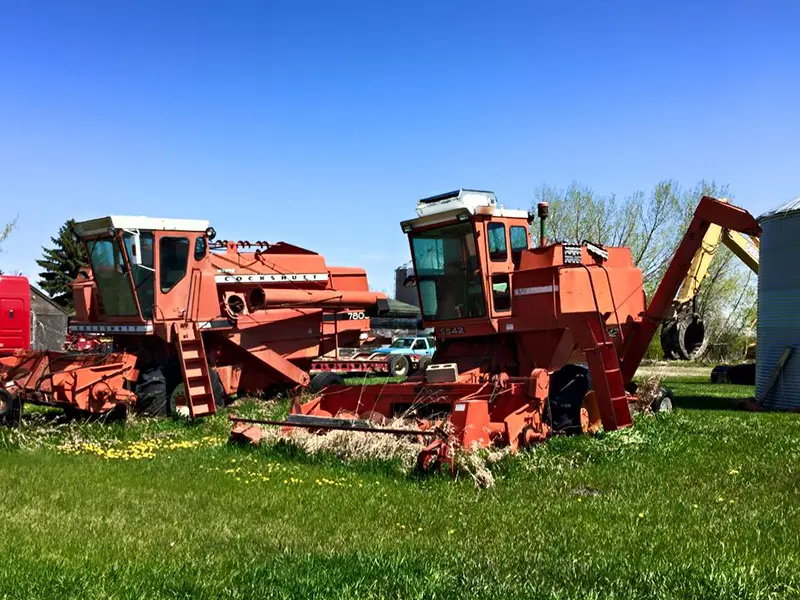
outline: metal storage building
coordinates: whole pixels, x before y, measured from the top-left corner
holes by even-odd
[[[781,355],[788,345],[796,348],[784,366],[774,386],[764,401],[764,408],[779,409],[800,408],[800,324],[800,268],[797,263],[800,256],[800,196],[758,218],[762,228],[758,290],[756,393],[757,397],[765,390]]]
[[[55,303],[42,291],[31,284],[31,349],[36,350],[50,350],[54,351],[63,350],[66,339],[68,323],[69,318],[65,310]]]

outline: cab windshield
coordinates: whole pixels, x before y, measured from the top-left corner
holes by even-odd
[[[485,304],[474,232],[471,223],[460,223],[435,229],[410,234],[412,250],[417,283],[421,300],[423,319],[431,321],[441,321],[481,317],[485,315]]]
[[[93,275],[99,292],[105,314],[109,316],[137,316],[138,312],[122,252],[117,237],[107,237],[88,240],[86,244]]]
[[[142,232],[140,236],[140,264],[131,264],[132,276],[135,286],[132,290],[118,237],[99,238],[87,241],[87,248],[92,270],[99,292],[105,314],[109,316],[138,316],[134,293],[138,296],[143,318],[148,319],[152,318],[154,300],[153,239],[153,232]],[[122,236],[128,259],[133,255],[134,235],[126,231]]]

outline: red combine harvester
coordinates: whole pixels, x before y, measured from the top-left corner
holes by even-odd
[[[629,401],[635,400],[632,379],[650,342],[665,315],[710,224],[756,236],[761,230],[753,217],[743,209],[704,196],[699,204],[693,219],[648,306],[643,289],[643,278],[627,247],[606,247],[586,241],[580,244],[548,243],[545,234],[546,204],[539,204],[540,238],[532,248],[529,233],[534,214],[498,207],[494,193],[463,190],[418,201],[417,218],[402,223],[402,231],[408,235],[424,326],[434,328],[439,343],[433,362],[425,370],[402,383],[361,387],[331,386],[311,401],[294,406],[284,425],[320,429],[345,429],[394,433],[404,432],[377,428],[374,423],[400,416],[416,416],[420,426],[417,433],[435,434],[435,439],[418,458],[422,469],[451,460],[453,447],[508,445],[513,450],[547,438],[555,430],[579,430],[598,418],[607,432],[631,425]],[[246,432],[247,421],[234,427],[234,432],[254,439],[258,432]]]
[[[195,417],[213,414],[228,395],[238,392],[308,385],[311,362],[337,343],[356,343],[369,329],[369,315],[385,309],[386,295],[369,291],[365,270],[327,266],[322,255],[285,243],[217,241],[207,221],[114,216],[78,223],[74,232],[84,242],[90,262],[73,284],[76,316],[70,325],[71,334],[99,334],[112,338],[112,350],[106,354],[20,351],[0,360],[0,415],[14,421],[25,402],[58,406],[76,411],[104,414],[119,405],[134,406],[144,414],[161,415],[176,411]]]

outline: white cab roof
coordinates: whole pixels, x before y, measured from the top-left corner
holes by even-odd
[[[418,217],[424,217],[460,209],[465,209],[471,214],[476,214],[478,208],[485,207],[492,207],[494,215],[503,217],[522,218],[527,218],[527,211],[507,209],[497,204],[497,199],[494,192],[477,190],[463,189],[419,200],[417,206]]]
[[[480,212],[486,214],[483,209],[488,208],[491,215],[500,217],[528,219],[529,212],[524,210],[507,209],[497,203],[495,194],[489,191],[485,191],[461,189],[441,195],[419,200],[417,204],[417,218],[401,222],[401,226],[405,228],[409,225],[414,227],[430,225],[455,219],[462,214],[474,215]]]
[[[203,232],[208,228],[209,224],[208,220],[162,218],[158,218],[142,216],[123,216],[117,215],[98,218],[81,222],[76,224],[76,231],[81,236],[88,236],[106,232],[111,228],[127,230],[168,231],[180,231]]]

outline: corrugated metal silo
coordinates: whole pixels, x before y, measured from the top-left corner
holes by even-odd
[[[760,395],[767,386],[782,353],[787,346],[796,347],[764,403],[765,408],[786,409],[800,406],[800,348],[800,295],[800,196],[782,206],[759,217],[762,228],[758,289],[756,396]]]

